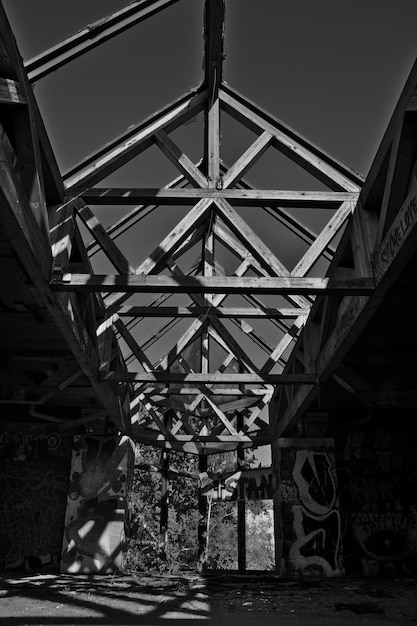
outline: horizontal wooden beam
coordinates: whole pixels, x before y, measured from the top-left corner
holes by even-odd
[[[253,293],[276,294],[299,294],[303,295],[330,294],[370,295],[374,287],[374,279],[347,278],[349,279],[297,277],[224,277],[217,276],[205,277],[150,275],[112,275],[74,274],[66,273],[61,278],[55,277],[51,278],[50,286],[57,291],[121,293],[167,292],[172,293],[216,293],[233,294]]]
[[[123,32],[161,10],[179,1],[177,0],[137,0],[129,3],[126,7],[87,26],[68,38],[26,62],[25,67],[28,74],[29,80],[33,82],[47,75],[102,43]]]
[[[96,187],[82,193],[82,197],[87,204],[94,205],[120,205],[120,206],[152,203],[160,205],[192,205],[202,198],[210,198],[214,199],[223,198],[228,200],[231,204],[241,206],[250,205],[254,206],[277,205],[281,207],[304,208],[316,208],[335,209],[345,201],[356,202],[359,194],[357,192],[272,190],[242,189],[190,188],[177,189],[155,188],[124,188]]]
[[[200,395],[202,392],[204,395],[225,396],[265,396],[268,392],[266,388],[260,388],[246,387],[243,385],[239,385],[239,388],[222,388],[206,387],[202,390],[195,387],[185,387],[181,385],[181,387],[167,387],[161,383],[157,383],[150,387],[150,386],[140,391],[146,396],[165,396]]]
[[[271,443],[273,438],[269,435],[245,435],[180,435],[182,434],[173,435],[169,433],[161,433],[143,429],[142,431],[138,429],[132,436],[133,439],[140,442],[146,442],[150,444],[153,442],[175,442],[179,443],[196,442],[207,443],[211,442],[220,444],[233,443],[251,443],[256,442],[257,445]]]
[[[121,382],[138,383],[192,384],[274,384],[278,385],[289,384],[305,384],[312,385],[317,382],[314,376],[307,374],[288,374],[284,376],[280,374],[246,373],[208,373],[204,374],[200,373],[176,373],[160,371],[144,372],[121,372],[111,371],[101,373],[101,379]]]
[[[125,317],[172,317],[191,318],[210,315],[223,318],[275,318],[279,319],[286,318],[296,318],[303,315],[307,316],[310,309],[292,308],[229,307],[201,306],[179,307],[159,306],[123,306],[118,311],[118,315]]]

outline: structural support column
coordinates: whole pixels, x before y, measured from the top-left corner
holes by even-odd
[[[161,490],[160,513],[159,551],[165,554],[168,538],[168,526],[169,504],[169,450],[163,449],[161,455]]]
[[[209,521],[208,516],[208,499],[199,492],[198,501],[198,510],[199,514],[198,525],[198,567],[199,571],[203,571],[206,565],[207,560],[208,542],[208,525]],[[202,473],[207,471],[207,456],[199,455],[199,472]]]
[[[246,504],[245,500],[238,500],[237,504],[238,524],[238,569],[239,573],[244,573],[246,570]],[[237,449],[238,469],[243,465],[245,458],[245,453],[244,449]],[[241,430],[243,419],[239,413],[237,421],[238,429]]]

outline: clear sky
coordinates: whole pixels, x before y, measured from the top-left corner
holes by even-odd
[[[400,92],[417,52],[417,2],[413,0],[247,0],[227,0],[225,79],[234,87],[359,172],[366,174]],[[61,167],[63,171],[106,141],[182,93],[201,79],[202,49],[202,0],[182,0],[174,6],[124,34],[39,82],[35,89]],[[127,0],[2,0],[14,30],[23,58],[28,59],[93,21],[125,6]]]

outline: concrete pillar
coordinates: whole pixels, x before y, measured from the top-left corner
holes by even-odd
[[[134,461],[134,444],[127,436],[106,437],[87,434],[74,437],[69,490],[68,495],[61,565],[61,573],[110,573],[121,570],[123,566],[123,553],[125,545],[125,536],[124,532],[128,493],[133,475]]]

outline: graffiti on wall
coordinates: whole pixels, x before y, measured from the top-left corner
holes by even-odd
[[[348,516],[347,540],[349,547],[348,567],[353,571],[369,575],[412,575],[417,565],[417,479],[415,471],[417,456],[405,437],[399,431],[394,435],[386,426],[370,426],[360,429],[350,429],[344,438],[345,442],[340,473],[340,481]]]
[[[207,473],[207,482],[204,482],[201,491],[202,495],[217,500],[264,500],[273,498],[274,488],[273,476],[271,466],[264,468],[260,468],[236,471],[216,476],[210,479]]]
[[[4,429],[0,436],[0,488],[2,496],[0,503],[0,570],[25,570],[48,568],[56,571],[58,566],[63,534],[70,458],[68,441],[50,426],[22,424],[4,424]]]
[[[61,566],[61,571],[69,573],[107,573],[119,570],[122,565],[122,554],[124,546],[124,525],[127,508],[128,481],[133,469],[133,450],[131,441],[128,437],[114,438],[85,435],[75,437],[70,480]]]
[[[280,485],[283,539],[283,557],[285,570],[289,573],[305,576],[315,575],[334,576],[343,574],[342,557],[342,528],[337,491],[334,458],[334,445],[332,440],[312,440],[282,439],[280,443]]]

